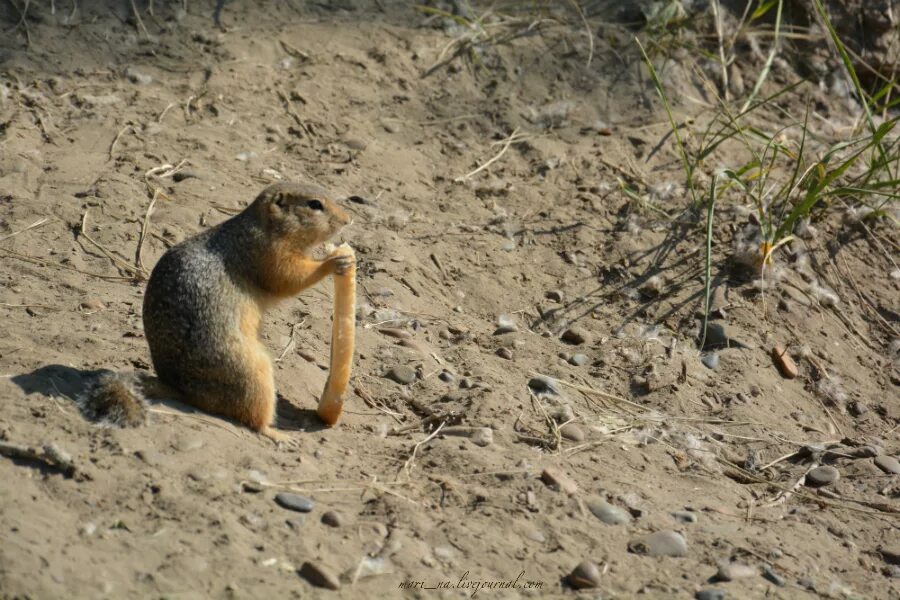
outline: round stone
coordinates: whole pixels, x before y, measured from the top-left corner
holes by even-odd
[[[343,524],[343,520],[340,514],[332,510],[324,512],[321,518],[321,522],[326,525],[335,528],[339,527]]]
[[[688,549],[687,542],[679,533],[668,530],[664,530],[639,538],[635,539],[629,542],[628,547],[628,551],[638,554],[649,556],[668,556],[677,557],[686,556]]]
[[[893,456],[885,455],[879,455],[874,460],[874,464],[883,471],[890,474],[900,474],[900,461]]]
[[[825,465],[827,466],[820,466],[810,470],[806,477],[806,482],[808,486],[819,487],[825,486],[835,483],[840,477],[840,473],[835,467]]]
[[[609,525],[617,525],[630,523],[632,519],[631,515],[627,510],[598,499],[587,500],[587,505],[592,514],[601,521]]]
[[[575,366],[582,366],[586,365],[589,361],[589,357],[585,354],[581,353],[577,353],[568,358],[568,362]]]
[[[386,377],[402,385],[411,384],[416,378],[416,371],[411,367],[403,365],[399,365],[391,368],[386,374]]]
[[[291,510],[304,513],[312,512],[315,503],[312,500],[296,494],[285,492],[279,492],[274,498],[276,503],[282,507]]]
[[[576,589],[585,589],[598,587],[600,585],[601,575],[599,568],[595,563],[586,560],[579,563],[568,577],[568,581],[571,586]]]

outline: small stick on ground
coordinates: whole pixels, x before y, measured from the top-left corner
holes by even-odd
[[[154,191],[154,192],[145,214],[138,242],[135,259],[136,268],[146,274],[147,271],[142,262],[142,250],[149,231],[150,219],[157,200],[160,194],[158,189]]]
[[[405,462],[401,470],[405,472],[408,480],[411,479],[411,468],[416,456],[419,447],[430,441],[439,434],[446,423],[446,421],[444,421],[429,435],[424,439],[416,443],[413,448],[410,457]]]
[[[41,463],[52,469],[61,471],[67,477],[72,477],[77,471],[71,457],[54,444],[44,445],[41,449],[3,441],[0,441],[0,454],[15,459],[23,459]]]
[[[113,161],[116,146],[121,136],[125,134],[127,131],[134,132],[132,125],[127,125],[120,130],[116,135],[112,141],[108,153],[108,159]]]
[[[40,226],[47,222],[50,218],[44,218],[37,221],[23,229],[18,231],[13,232],[1,238],[0,237],[0,242],[4,242],[9,239],[20,234]]]
[[[479,173],[501,158],[513,143],[517,143],[523,141],[527,136],[518,133],[520,128],[516,127],[512,133],[506,139],[499,141],[504,145],[496,155],[474,170],[462,176],[455,178],[454,181],[460,183],[467,181],[475,175]]]
[[[85,210],[81,225],[80,234],[100,251],[116,265],[131,275],[133,279],[140,281],[145,280],[147,276],[147,271],[135,268],[109,251],[103,246],[91,238],[87,233],[87,222],[88,210]]]
[[[200,415],[170,411],[156,408],[147,408],[148,412],[152,413],[165,415],[180,418],[187,418],[196,420],[222,429],[227,431],[239,439],[243,438],[239,433],[236,428],[226,423],[219,422],[211,418]]]
[[[145,39],[150,37],[148,31],[145,26],[137,8],[134,0],[130,0],[130,2],[133,14],[136,20],[136,25],[138,32],[144,35]]]
[[[797,490],[805,483],[806,478],[810,471],[819,466],[817,462],[813,462],[806,470],[803,474],[790,488],[784,489],[771,501],[765,504],[760,505],[760,508],[769,508],[786,502],[793,494]]]

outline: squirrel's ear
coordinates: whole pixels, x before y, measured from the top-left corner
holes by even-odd
[[[280,192],[275,194],[272,198],[273,204],[279,207],[283,208],[285,200],[285,194]]]

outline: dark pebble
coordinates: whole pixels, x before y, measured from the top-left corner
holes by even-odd
[[[783,587],[786,585],[786,581],[779,575],[769,566],[765,566],[763,572],[763,577],[772,583],[779,587]]]
[[[276,503],[284,508],[300,512],[307,513],[313,510],[314,506],[314,502],[312,500],[296,494],[284,492],[279,492],[274,498]]]
[[[569,328],[562,334],[561,339],[563,342],[574,345],[579,345],[587,343],[590,338],[590,334],[582,327],[576,325]]]
[[[585,589],[599,587],[601,580],[601,574],[597,565],[590,561],[583,561],[576,566],[568,577],[569,584],[575,589]]]
[[[335,528],[339,527],[343,524],[343,520],[339,513],[332,510],[324,512],[321,518],[321,522],[326,525]]]
[[[705,589],[699,591],[695,593],[695,600],[725,600],[727,597],[725,590],[715,589]]]
[[[555,395],[560,395],[559,384],[555,380],[549,377],[539,376],[529,380],[528,385],[531,389],[538,393],[549,393]]]
[[[496,351],[496,355],[507,360],[512,360],[513,354],[510,349],[505,347],[501,347]]]
[[[340,583],[337,577],[325,568],[307,560],[298,571],[298,574],[314,586],[334,590],[340,589]]]

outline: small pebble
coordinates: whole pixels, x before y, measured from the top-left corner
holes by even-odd
[[[604,523],[610,525],[616,525],[627,524],[631,522],[632,518],[629,512],[622,508],[598,499],[593,499],[586,502],[589,510],[595,517]]]
[[[471,389],[476,387],[476,382],[472,379],[468,377],[463,377],[459,383],[459,387],[463,389]]]
[[[564,492],[568,495],[574,494],[578,488],[576,482],[563,472],[555,467],[548,467],[543,470],[541,477],[542,481],[548,486]]]
[[[708,369],[715,370],[719,365],[719,354],[716,352],[710,352],[702,355],[700,360]]]
[[[455,380],[455,376],[451,372],[444,370],[438,376],[440,380],[446,383],[453,383]]]
[[[712,589],[707,589],[701,590],[695,593],[695,600],[725,600],[727,597],[726,592],[723,590],[711,588]]]
[[[555,395],[560,395],[559,384],[554,379],[544,376],[538,376],[529,380],[528,385],[531,389],[538,393],[547,393]]]
[[[498,318],[497,327],[494,332],[494,335],[499,335],[516,332],[518,331],[518,327],[512,317],[508,315],[500,315]]]
[[[402,385],[410,384],[416,380],[416,373],[413,368],[405,365],[399,365],[388,370],[385,376],[390,379]]]
[[[408,339],[412,337],[410,332],[406,330],[397,328],[381,328],[377,330],[382,334],[392,338],[401,339]]]
[[[829,466],[820,466],[811,470],[806,476],[806,484],[815,487],[820,487],[829,485],[837,481],[840,477],[840,473],[835,467]]]
[[[563,301],[564,295],[561,290],[550,290],[545,293],[545,298],[552,301],[560,303]]]
[[[340,589],[340,583],[337,577],[324,567],[315,563],[307,561],[301,567],[298,571],[298,574],[314,586],[334,590]]]
[[[886,473],[893,474],[900,474],[900,461],[893,456],[885,455],[879,455],[874,460],[874,464],[880,469]]]
[[[103,302],[96,298],[92,298],[84,301],[79,306],[84,310],[93,311],[97,311],[102,310],[106,308]]]
[[[572,588],[577,589],[585,589],[599,587],[601,580],[601,574],[600,570],[596,564],[590,561],[583,561],[576,566],[568,577],[568,581]]]
[[[476,446],[484,447],[493,443],[493,430],[488,427],[451,426],[442,429],[441,433],[445,435],[464,437],[470,439]]]
[[[581,353],[577,353],[568,358],[568,362],[575,366],[583,366],[589,362],[589,357],[585,354]]]
[[[770,566],[766,565],[763,569],[763,577],[767,580],[779,587],[784,587],[786,583],[785,579],[775,572]]]
[[[758,570],[751,566],[745,564],[733,562],[721,564],[715,576],[715,580],[725,582],[749,578],[758,575]]]
[[[279,492],[275,497],[275,502],[284,508],[295,511],[305,513],[312,511],[314,507],[314,503],[312,500],[296,494],[285,492]]]
[[[697,513],[691,511],[681,510],[671,512],[672,517],[677,521],[684,523],[696,523],[698,519]]]
[[[585,438],[584,430],[576,424],[572,423],[569,423],[560,428],[560,435],[564,438],[574,442],[582,442]]]
[[[639,538],[633,540],[628,543],[628,550],[634,553],[649,556],[669,556],[678,557],[685,556],[688,551],[687,542],[679,533],[668,530],[664,530]]]
[[[782,375],[786,378],[791,379],[796,378],[798,374],[798,369],[795,362],[787,353],[783,347],[776,345],[772,350],[772,358]]]
[[[321,522],[326,525],[335,528],[340,527],[343,523],[343,519],[340,514],[332,510],[324,512],[321,518]]]
[[[263,491],[264,487],[260,483],[252,481],[244,481],[242,484],[242,488],[245,492],[252,493],[259,493]]]
[[[496,355],[507,360],[512,360],[513,354],[510,349],[505,347],[501,347],[496,351]]]
[[[590,334],[582,327],[575,325],[566,330],[561,336],[561,340],[566,343],[574,345],[581,345],[587,343],[590,338]]]

